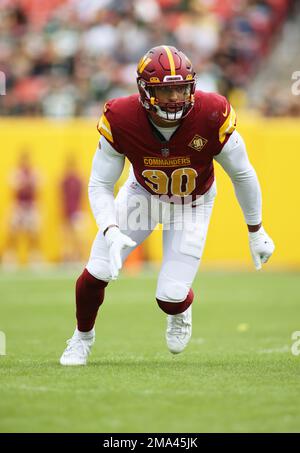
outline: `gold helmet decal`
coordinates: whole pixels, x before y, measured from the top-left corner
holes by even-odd
[[[147,55],[144,55],[141,59],[138,64],[137,70],[140,75],[144,70],[147,65],[151,62],[151,58],[147,57]]]

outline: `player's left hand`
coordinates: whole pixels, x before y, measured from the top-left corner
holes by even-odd
[[[261,270],[262,264],[266,263],[273,253],[275,248],[275,246],[271,238],[268,236],[263,227],[261,227],[258,231],[254,232],[249,232],[249,243],[252,257],[256,270]]]
[[[106,242],[109,248],[110,268],[111,275],[113,280],[117,279],[120,270],[122,266],[122,261],[121,254],[122,250],[128,247],[133,247],[137,244],[130,237],[122,233],[121,232],[118,227],[112,226],[114,227],[109,228],[105,236]]]

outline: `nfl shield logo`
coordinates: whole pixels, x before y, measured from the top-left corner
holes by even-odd
[[[168,157],[170,152],[169,153],[169,149],[167,148],[162,148],[161,151],[163,157]]]

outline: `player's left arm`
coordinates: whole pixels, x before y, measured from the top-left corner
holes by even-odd
[[[241,207],[248,227],[250,248],[252,256],[256,269],[261,269],[262,264],[267,262],[274,250],[274,244],[272,240],[265,231],[262,225],[262,199],[260,185],[255,171],[249,160],[247,153],[245,144],[240,134],[235,130],[231,135],[227,141],[219,154],[214,157],[216,161],[220,164],[232,180],[237,198]]]

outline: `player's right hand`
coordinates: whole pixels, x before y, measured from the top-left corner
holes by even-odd
[[[122,233],[121,232],[118,227],[114,226],[108,229],[104,237],[105,237],[109,250],[110,269],[112,280],[118,279],[117,278],[120,270],[122,266],[122,262],[121,253],[122,250],[128,247],[133,247],[137,244],[130,237]]]
[[[266,263],[273,253],[275,248],[273,240],[268,236],[263,227],[262,227],[256,232],[249,232],[249,243],[252,257],[256,270],[261,270],[262,264]]]

